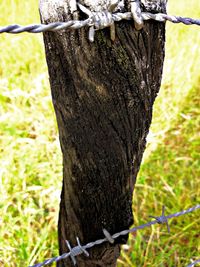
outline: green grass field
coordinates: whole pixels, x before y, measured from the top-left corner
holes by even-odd
[[[57,255],[57,222],[62,174],[62,162],[55,117],[51,101],[47,70],[44,55],[44,50],[41,35],[26,34],[16,35],[0,34],[0,209],[0,267],[28,266]],[[168,22],[167,27],[166,55],[162,87],[154,108],[154,117],[142,166],[138,177],[133,200],[133,210],[136,226],[149,220],[148,215],[160,215],[163,203],[165,205],[167,214],[183,210],[200,203],[200,158],[199,154],[200,142],[199,134],[200,130],[200,118],[199,114],[200,94],[200,28],[196,26],[173,25]],[[171,233],[167,233],[166,227],[157,225],[130,235],[128,246],[123,248],[118,267],[185,267],[192,261],[200,258],[200,210],[190,214],[170,221]],[[5,25],[13,23],[25,24],[39,22],[37,1],[3,0],[0,4],[0,24]],[[196,0],[176,0],[169,0],[168,11],[172,14],[196,17],[200,17],[200,2]]]

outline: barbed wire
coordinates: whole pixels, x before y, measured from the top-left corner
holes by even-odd
[[[200,263],[200,259],[198,260],[197,260],[188,265],[187,267],[193,267],[198,263]]]
[[[90,28],[89,35],[89,40],[94,42],[94,32],[98,30],[103,29],[107,27],[111,27],[111,39],[115,39],[114,27],[114,23],[123,20],[137,20],[136,16],[133,15],[137,13],[138,6],[134,6],[131,12],[127,12],[121,13],[122,12],[113,13],[113,7],[110,12],[109,9],[105,11],[99,12],[92,12],[82,5],[78,3],[78,6],[81,10],[83,12],[89,16],[86,20],[72,20],[65,22],[58,22],[47,24],[34,24],[23,26],[17,24],[9,25],[4,27],[0,26],[0,34],[4,33],[8,33],[17,34],[25,32],[34,33],[39,33],[49,31],[53,32],[66,29],[79,29],[87,26]],[[159,13],[155,14],[147,12],[141,12],[140,16],[142,21],[150,20],[154,20],[160,22],[164,22],[169,21],[173,23],[182,23],[186,25],[196,25],[200,26],[200,19],[196,19],[184,17],[168,15],[167,14]]]
[[[8,33],[17,34],[25,32],[34,33],[39,33],[49,31],[53,32],[66,29],[79,29],[88,26],[89,28],[89,39],[92,43],[94,41],[94,37],[95,31],[109,27],[111,28],[111,39],[114,40],[115,38],[115,34],[114,23],[123,20],[131,20],[136,19],[136,26],[139,19],[134,16],[134,13],[137,13],[138,6],[133,7],[136,9],[131,12],[120,13],[122,12],[113,13],[115,6],[115,4],[110,11],[108,10],[101,12],[92,12],[80,4],[77,4],[82,11],[90,17],[85,20],[72,20],[65,22],[58,22],[47,24],[33,24],[25,26],[17,25],[17,24],[5,26],[5,27],[0,26],[0,33]],[[183,211],[172,214],[165,216],[165,208],[163,205],[162,215],[157,217],[158,216],[149,216],[155,220],[149,222],[135,227],[131,229],[121,231],[112,235],[105,229],[103,229],[103,233],[105,238],[94,241],[89,243],[85,245],[81,245],[80,241],[78,237],[76,238],[77,242],[77,246],[72,248],[68,240],[66,240],[66,244],[69,250],[69,252],[53,258],[45,260],[43,263],[39,263],[28,267],[43,267],[70,257],[74,265],[76,265],[76,257],[82,254],[89,257],[88,249],[106,242],[113,244],[118,237],[126,235],[132,233],[150,226],[156,224],[166,224],[169,233],[170,232],[170,228],[168,223],[168,219],[178,217],[192,212],[200,208],[200,204],[196,206]],[[149,20],[154,20],[160,22],[164,22],[169,21],[173,23],[182,23],[186,25],[196,25],[200,26],[200,19],[195,19],[177,16],[173,16],[161,13],[154,14],[147,12],[143,12],[139,15],[141,16],[141,21],[139,24],[142,24],[142,21]],[[200,260],[197,260],[186,267],[192,267],[196,264],[200,262]],[[139,30],[142,27],[138,26]]]
[[[43,267],[67,258],[70,257],[74,265],[76,265],[76,257],[79,255],[83,254],[89,258],[89,254],[87,250],[95,246],[97,246],[103,243],[108,242],[112,244],[114,243],[115,239],[119,238],[118,237],[126,235],[151,226],[151,225],[160,224],[165,224],[167,225],[168,233],[170,230],[168,220],[169,219],[181,216],[192,212],[198,209],[200,209],[200,204],[186,210],[181,211],[176,213],[165,216],[165,208],[163,205],[162,214],[163,215],[156,217],[158,216],[151,216],[149,217],[156,219],[145,224],[140,225],[133,228],[116,233],[112,235],[105,229],[103,229],[103,233],[105,237],[105,238],[97,240],[98,241],[88,243],[85,245],[81,245],[80,241],[78,237],[76,238],[77,242],[77,246],[71,248],[69,241],[66,241],[66,244],[69,250],[69,252],[57,257],[56,257],[46,260],[42,263],[37,264],[29,267]],[[200,261],[196,261],[186,267],[191,267],[195,264],[199,262]]]

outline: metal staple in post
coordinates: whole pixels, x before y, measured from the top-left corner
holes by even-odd
[[[97,240],[98,241],[88,243],[88,244],[82,246],[80,243],[79,239],[77,237],[77,241],[78,245],[72,248],[69,242],[70,241],[66,241],[69,252],[57,257],[47,260],[42,263],[37,264],[33,266],[28,266],[31,267],[41,267],[46,266],[54,262],[57,262],[61,260],[66,258],[71,257],[73,263],[76,264],[76,256],[83,254],[85,254],[88,258],[89,254],[87,250],[88,249],[106,242],[111,242],[109,243],[113,244],[114,240],[121,236],[128,235],[126,234],[132,233],[150,226],[156,224],[167,224],[168,225],[168,219],[169,219],[181,216],[192,212],[198,209],[200,209],[200,204],[186,210],[172,214],[165,216],[165,210],[164,206],[162,210],[162,214],[160,217],[154,216],[150,216],[156,219],[145,224],[140,225],[130,229],[121,231],[121,232],[111,235],[107,230],[103,229],[103,233],[105,237],[105,238]],[[200,262],[200,260],[199,260],[187,266],[188,267],[193,267],[196,263]],[[168,230],[169,232],[169,225],[168,227],[167,225]]]

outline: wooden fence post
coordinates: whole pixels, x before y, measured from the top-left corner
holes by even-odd
[[[152,21],[145,22],[144,28],[139,31],[135,30],[133,21],[123,21],[116,24],[116,38],[114,42],[110,40],[109,28],[96,32],[94,44],[88,41],[88,28],[77,30],[64,30],[44,33],[44,40],[53,102],[57,118],[61,147],[63,155],[63,181],[58,228],[60,254],[68,251],[65,240],[69,240],[72,246],[76,246],[76,236],[78,236],[83,244],[103,237],[102,228],[108,230],[111,234],[129,228],[133,222],[132,211],[132,195],[137,175],[140,165],[152,117],[152,107],[160,87],[164,56],[165,24]],[[43,23],[69,20],[74,18],[85,19],[84,14],[76,10],[76,0],[40,0],[40,9],[41,19]],[[120,244],[126,242],[126,238],[120,238],[112,245],[108,243],[94,248],[90,250],[90,257],[81,256],[76,259],[79,267],[115,266],[120,250]],[[142,0],[142,9],[155,10],[165,12],[165,0],[156,1]],[[105,1],[82,0],[81,2],[94,11],[104,9]],[[58,267],[72,266],[70,259],[58,263]]]

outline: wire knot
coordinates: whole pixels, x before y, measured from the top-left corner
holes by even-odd
[[[94,42],[95,31],[106,28],[106,27],[110,27],[110,37],[113,42],[115,39],[115,27],[114,20],[112,14],[113,11],[118,4],[118,1],[115,1],[115,2],[111,4],[107,10],[99,12],[92,12],[84,6],[79,3],[78,2],[78,6],[83,13],[87,14],[90,20],[89,27],[89,38],[90,42]]]
[[[170,232],[170,228],[168,223],[168,219],[165,215],[165,206],[163,206],[162,209],[162,215],[158,217],[159,216],[150,216],[148,217],[154,218],[157,222],[159,224],[166,224],[168,232],[169,234]]]
[[[70,257],[74,265],[76,265],[77,264],[76,259],[75,257],[79,255],[84,254],[88,257],[89,257],[89,253],[87,251],[84,246],[82,246],[78,237],[76,237],[77,243],[78,245],[75,247],[71,248],[71,246],[68,240],[66,240],[66,243],[70,253]]]
[[[102,28],[110,27],[114,22],[112,15],[112,13],[108,11],[104,11],[100,12],[95,12],[91,13],[93,14],[92,20],[94,21],[91,24],[92,27],[94,24],[94,28],[97,30],[104,29]]]

